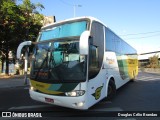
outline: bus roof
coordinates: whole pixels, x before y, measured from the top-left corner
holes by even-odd
[[[60,24],[61,24],[72,21],[77,21],[86,19],[87,21],[87,19],[91,21],[91,22],[94,21],[101,23],[103,25],[111,31],[118,37],[131,47],[136,50],[134,47],[133,47],[120,37],[113,31],[111,29],[98,19],[90,16],[84,16],[82,17],[76,17],[64,20],[53,23],[47,25],[42,27],[41,30],[48,29],[50,29],[50,27]]]
[[[92,21],[96,21],[102,24],[107,27],[105,24],[104,24],[99,20],[93,17],[89,16],[86,16],[82,17],[77,17],[64,20],[53,23],[47,25],[42,27],[41,29],[46,29],[52,26],[60,24],[66,22],[72,21],[76,21],[84,19],[88,19]]]

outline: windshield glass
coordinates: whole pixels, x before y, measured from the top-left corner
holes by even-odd
[[[86,60],[85,56],[81,56],[79,53],[79,42],[75,40],[62,40],[56,41],[56,40],[52,42],[40,43],[35,46],[33,61],[32,62],[31,79],[38,80],[36,81],[54,82],[78,82],[85,81],[86,77]]]
[[[50,28],[51,29],[46,29],[41,31],[39,37],[38,36],[38,41],[53,40],[51,39],[60,38],[69,37],[80,36],[84,30],[85,31],[87,28],[87,21],[76,21],[78,22],[67,23],[55,26]]]

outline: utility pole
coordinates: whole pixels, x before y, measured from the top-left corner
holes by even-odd
[[[76,7],[82,7],[82,5],[73,5],[74,13],[74,17],[76,17]]]

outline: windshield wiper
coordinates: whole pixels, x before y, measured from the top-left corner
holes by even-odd
[[[54,56],[52,55],[53,50],[49,50],[49,49],[44,48],[47,51],[47,55],[45,58],[42,62],[41,66],[39,67],[37,72],[35,76],[35,79],[37,79],[38,75],[42,68],[42,69],[46,61],[46,66],[47,66],[47,72],[50,72],[50,68],[51,68],[51,63],[54,67],[56,66],[55,60],[54,60]],[[48,62],[48,58],[49,57],[48,54],[49,52],[51,52],[50,57]],[[48,63],[49,62],[49,63]]]
[[[38,70],[35,76],[35,79],[37,79],[39,73],[42,68],[43,68],[45,61],[47,62],[48,56],[48,52],[47,55],[43,61],[40,67],[39,69],[38,67]]]
[[[40,71],[43,67],[46,61],[46,65],[48,66],[47,62],[48,58],[48,55],[49,49],[47,49],[43,47],[43,49],[47,51],[47,55],[42,62],[42,63],[38,69],[38,70],[35,76],[35,78],[36,80]]]

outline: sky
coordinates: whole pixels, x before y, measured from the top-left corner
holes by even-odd
[[[124,40],[132,46],[137,49],[138,53],[141,53],[155,51],[160,50],[160,0],[31,0],[31,2],[36,3],[40,3],[46,8],[39,12],[47,16],[55,16],[57,21],[75,17],[74,16],[74,7],[72,6],[76,5],[75,15],[76,17],[85,16],[91,16],[97,18]]]

